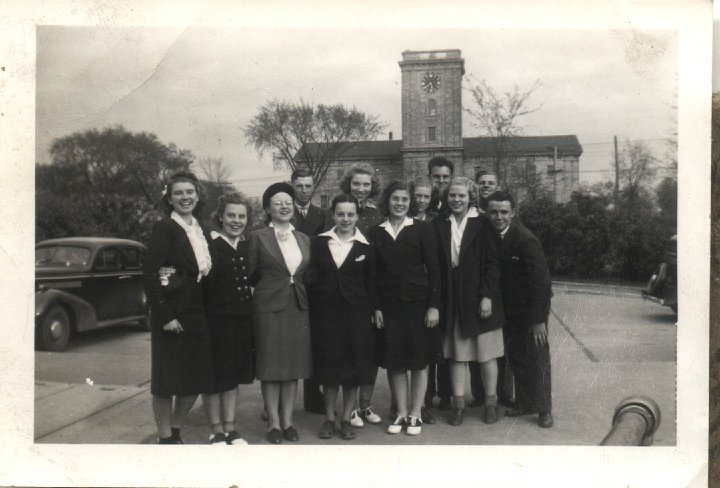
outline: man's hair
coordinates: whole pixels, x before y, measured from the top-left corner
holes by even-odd
[[[490,194],[487,198],[487,202],[495,201],[500,202],[509,201],[513,210],[515,206],[515,202],[512,196],[509,192],[503,191],[497,191]]]
[[[477,182],[478,179],[483,176],[490,175],[495,176],[497,180],[497,175],[495,172],[481,169],[482,170],[478,170],[475,174],[475,181]]]
[[[434,167],[449,167],[451,175],[454,174],[454,166],[452,162],[446,158],[441,156],[436,156],[429,160],[427,165],[428,171],[429,176]]]
[[[312,177],[314,182],[314,180],[312,172],[309,169],[305,168],[299,168],[292,172],[291,177],[291,181],[294,182],[299,178],[304,177]]]

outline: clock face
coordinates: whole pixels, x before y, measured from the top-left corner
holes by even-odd
[[[440,79],[438,75],[434,73],[426,73],[423,77],[421,81],[421,86],[426,92],[431,93],[435,92],[439,88],[440,84]]]

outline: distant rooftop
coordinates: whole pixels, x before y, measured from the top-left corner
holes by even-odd
[[[407,50],[402,53],[403,61],[415,61],[441,59],[461,59],[461,49],[446,49],[444,50],[418,51],[413,51]]]

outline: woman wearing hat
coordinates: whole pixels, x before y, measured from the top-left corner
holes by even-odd
[[[270,226],[252,232],[249,237],[250,284],[255,287],[253,297],[255,325],[256,374],[261,383],[261,389],[268,418],[267,438],[270,443],[279,444],[284,439],[293,443],[299,439],[293,424],[292,414],[297,392],[297,379],[312,377],[312,363],[311,340],[308,313],[308,299],[303,277],[310,258],[310,240],[306,235],[295,230],[291,223],[294,211],[294,191],[291,185],[284,183],[275,183],[266,189],[261,200]]]

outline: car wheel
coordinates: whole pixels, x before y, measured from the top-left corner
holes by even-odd
[[[70,319],[67,312],[62,306],[56,305],[49,310],[42,319],[36,331],[36,344],[39,349],[54,352],[59,352],[64,350],[68,344],[72,328]]]

